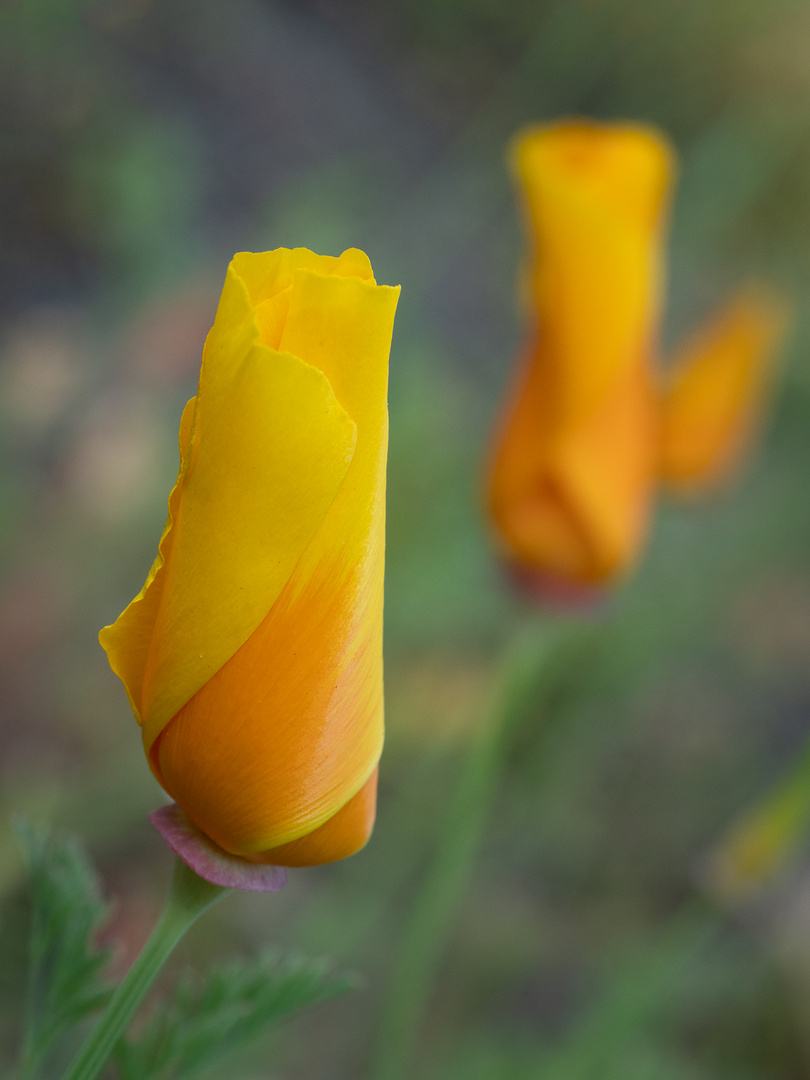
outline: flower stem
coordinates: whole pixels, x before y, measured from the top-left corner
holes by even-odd
[[[506,653],[496,683],[493,708],[470,745],[459,775],[440,837],[426,876],[405,927],[387,998],[383,1005],[370,1071],[373,1080],[400,1080],[409,1075],[412,1054],[454,914],[471,871],[498,786],[511,735],[529,705],[536,702],[542,679],[543,688],[560,658],[559,644],[570,637],[572,626],[566,623],[560,628],[540,627],[518,636]]]
[[[224,896],[229,890],[202,879],[180,859],[176,859],[172,883],[165,907],[152,933],[122,983],[118,986],[102,1016],[65,1075],[64,1080],[95,1080],[105,1064],[115,1044],[124,1031],[169,956],[185,933],[201,914]]]

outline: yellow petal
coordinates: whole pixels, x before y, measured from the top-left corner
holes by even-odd
[[[170,494],[167,521],[160,539],[157,556],[151,567],[144,586],[113,626],[104,626],[99,635],[99,640],[106,652],[112,669],[123,681],[131,706],[140,724],[141,718],[142,684],[154,627],[165,580],[165,564],[176,534],[173,525],[180,505],[181,482],[189,461],[194,429],[194,420],[197,400],[195,396],[187,402],[182,415],[179,432],[180,465],[177,480]]]
[[[320,256],[305,248],[281,249],[264,253],[242,252],[234,256],[232,266],[246,287],[250,304],[256,306],[286,289],[292,284],[293,277],[298,270],[307,269],[323,276],[355,277],[375,284],[370,261],[365,253],[357,249],[348,249],[338,257]]]
[[[199,385],[191,451],[171,498],[170,518],[159,557],[143,591],[101,637],[114,670],[122,676],[149,746],[168,721],[247,640],[277,599],[336,496],[351,461],[356,436],[355,425],[337,401],[325,375],[295,356],[276,352],[256,343],[259,334],[245,285],[230,266],[216,320],[207,343]]]
[[[532,245],[532,294],[536,317],[553,362],[553,373],[545,391],[552,397],[551,418],[560,429],[586,418],[615,379],[640,362],[650,360],[659,321],[663,283],[663,234],[674,169],[673,151],[659,131],[640,125],[570,121],[527,129],[513,141],[511,164],[523,197]]]
[[[783,302],[760,288],[748,287],[738,293],[682,347],[672,363],[670,380],[662,398],[661,471],[663,481],[682,494],[716,486],[733,470],[751,440],[764,400],[767,379],[787,325],[787,311]]]
[[[315,833],[365,788],[378,763],[383,737],[382,676],[382,629],[385,465],[387,444],[387,362],[398,289],[375,286],[372,281],[299,267],[292,273],[292,292],[280,347],[304,358],[327,376],[338,401],[356,423],[357,439],[351,464],[336,496],[275,603],[254,633],[175,716],[152,748],[151,761],[160,780],[195,823],[225,849],[240,855],[256,855]],[[347,841],[338,827],[321,834],[320,844],[344,851]],[[290,859],[315,858],[310,854],[288,852]],[[326,847],[318,849],[318,861],[326,861]]]

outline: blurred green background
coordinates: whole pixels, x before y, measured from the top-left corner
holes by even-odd
[[[527,708],[440,969],[412,1075],[429,1080],[796,1080],[810,1076],[810,877],[801,812],[789,857],[751,889],[719,889],[709,854],[743,815],[794,774],[810,730],[810,376],[806,303],[810,274],[810,8],[801,0],[103,0],[5,0],[0,6],[0,801],[0,1057],[14,1054],[24,956],[26,887],[7,823],[15,811],[80,832],[103,871],[122,971],[143,942],[163,899],[172,859],[144,818],[163,798],[144,764],[135,722],[95,637],[139,589],[154,555],[176,466],[176,430],[232,252],[301,245],[332,255],[352,245],[368,251],[379,282],[403,285],[392,354],[386,645],[388,728],[377,829],[369,848],[344,864],[295,872],[278,897],[233,896],[192,932],[174,968],[279,943],[362,973],[364,988],[286,1024],[217,1077],[347,1080],[363,1076],[389,969],[465,749],[483,720],[496,658],[518,626],[539,618],[510,593],[494,560],[479,500],[485,445],[521,332],[514,287],[523,242],[502,152],[519,124],[571,114],[653,121],[670,133],[681,154],[664,340],[669,346],[745,275],[763,275],[794,298],[798,316],[763,445],[735,489],[699,507],[660,504],[644,565],[595,615],[577,660]]]

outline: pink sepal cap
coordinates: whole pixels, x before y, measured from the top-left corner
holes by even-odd
[[[194,825],[178,805],[173,803],[161,807],[149,814],[149,821],[160,834],[174,853],[181,859],[200,877],[218,886],[258,892],[276,892],[283,888],[287,879],[285,868],[272,865],[253,863],[228,853],[217,845]]]

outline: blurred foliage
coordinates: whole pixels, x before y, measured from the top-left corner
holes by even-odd
[[[110,946],[99,947],[97,939],[109,917],[109,907],[102,899],[99,881],[78,841],[35,828],[22,819],[15,828],[27,862],[30,886],[31,920],[25,1022],[16,1080],[35,1080],[40,1076],[61,1075],[77,1049],[87,1021],[96,1021],[114,986],[102,976],[111,959]],[[303,1008],[334,998],[357,985],[354,977],[331,972],[325,963],[265,949],[255,957],[220,964],[202,976],[192,971],[182,972],[168,992],[164,988],[145,1021],[135,1021],[135,1032],[120,1039],[115,1051],[116,1071],[121,1080],[182,1080],[207,1071],[212,1063],[229,1056],[267,1033],[269,1026]]]
[[[241,897],[194,929],[184,954],[205,963],[232,949],[252,952],[272,942],[335,959],[367,976],[368,989],[291,1020],[275,1038],[271,1070],[262,1051],[242,1055],[240,1076],[363,1076],[375,1017],[404,921],[426,869],[451,786],[489,695],[496,655],[529,614],[500,577],[478,504],[487,437],[521,332],[513,288],[523,246],[502,150],[519,124],[569,114],[645,119],[662,125],[677,142],[682,172],[674,209],[665,340],[669,346],[743,276],[763,275],[795,299],[799,318],[763,446],[736,489],[698,507],[661,506],[644,564],[587,622],[581,656],[548,696],[541,687],[518,727],[476,869],[453,926],[420,1048],[416,1074],[439,1078],[637,1076],[646,1080],[795,1080],[810,1076],[809,878],[802,815],[781,870],[728,909],[724,898],[701,902],[707,855],[746,813],[791,776],[807,742],[810,699],[810,381],[806,303],[810,238],[810,15],[799,0],[187,0],[8,0],[0,8],[0,540],[5,574],[0,590],[0,892],[0,1049],[19,1027],[23,914],[20,864],[5,824],[12,809],[65,824],[86,836],[118,907],[112,931],[130,960],[157,915],[169,860],[143,818],[161,797],[143,762],[130,713],[94,637],[137,591],[153,556],[176,466],[176,424],[194,378],[225,265],[233,251],[302,243],[332,254],[351,244],[368,250],[379,281],[404,285],[392,356],[386,647],[389,739],[381,780],[378,829],[367,851],[341,865],[296,873],[277,898]]]
[[[61,1042],[72,1030],[106,1003],[111,989],[101,976],[110,959],[109,950],[97,948],[95,938],[108,913],[100,894],[98,880],[77,843],[60,843],[44,831],[38,832],[22,821],[16,828],[29,865],[32,907],[26,1019],[20,1063],[19,1080],[33,1080]]]
[[[353,979],[330,974],[324,964],[265,951],[252,960],[231,962],[200,978],[188,973],[177,982],[170,997],[160,1003],[136,1038],[122,1040],[114,1057],[121,1080],[182,1080],[206,1071],[219,1059],[230,1055],[266,1033],[270,1025],[298,1010],[330,999],[352,988]]]

